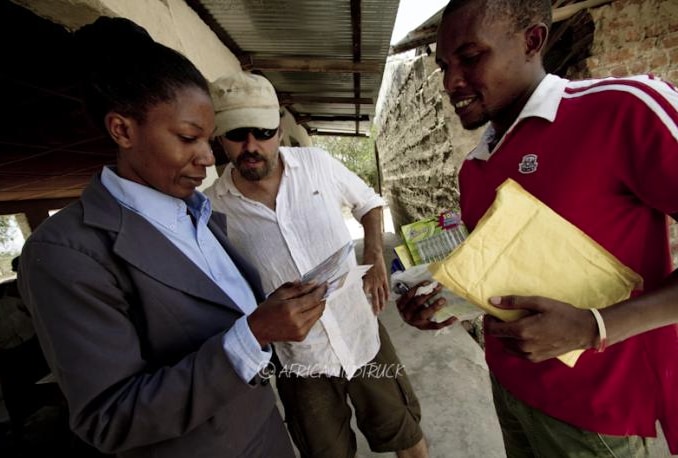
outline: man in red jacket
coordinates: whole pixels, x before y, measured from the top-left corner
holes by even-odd
[[[485,318],[486,357],[492,377],[494,397],[508,456],[647,456],[646,438],[656,436],[655,423],[659,419],[672,452],[678,453],[678,319],[678,275],[672,268],[668,242],[667,215],[678,217],[678,95],[671,85],[648,76],[572,82],[544,72],[542,57],[551,23],[551,3],[547,0],[453,0],[446,7],[438,34],[436,59],[443,73],[443,86],[464,128],[475,129],[490,123],[479,145],[466,157],[460,172],[461,211],[466,224],[471,231],[495,198],[495,188],[510,177],[644,278],[644,288],[629,299],[593,313],[546,297],[488,297],[496,307],[528,309],[529,316],[507,324],[489,316]],[[431,297],[406,295],[397,303],[404,319],[419,329],[439,327],[427,320],[444,302],[443,298],[427,310],[422,304]],[[554,357],[574,349],[587,349],[572,369]]]

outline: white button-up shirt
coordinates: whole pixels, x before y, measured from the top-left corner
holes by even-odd
[[[350,240],[351,236],[343,220],[342,207],[349,206],[354,217],[360,221],[365,214],[374,208],[383,206],[386,202],[357,176],[323,150],[315,148],[279,148],[285,166],[276,200],[275,211],[263,204],[243,196],[234,185],[232,178],[233,165],[229,164],[220,178],[206,193],[211,200],[214,210],[227,214],[227,232],[236,247],[259,270],[265,292],[269,294],[285,282],[296,280]],[[370,304],[359,282],[328,301],[322,318],[313,326],[305,341],[276,343],[276,350],[285,370],[302,375],[320,374],[351,377],[357,369],[372,359],[379,350],[378,325]],[[355,253],[346,260],[346,270],[356,265]]]

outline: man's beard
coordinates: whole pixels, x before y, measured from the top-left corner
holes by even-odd
[[[249,181],[259,181],[271,174],[272,168],[270,161],[259,153],[253,152],[245,152],[236,160],[235,165],[242,177]],[[263,166],[255,169],[247,167],[245,162],[252,159],[259,161],[263,161]]]

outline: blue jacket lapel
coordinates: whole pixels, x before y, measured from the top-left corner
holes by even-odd
[[[167,286],[197,297],[235,309],[240,310],[230,297],[170,241],[141,216],[120,205],[102,185],[99,178],[95,177],[89,187],[84,191],[81,200],[83,205],[85,223],[111,232],[114,240],[113,249],[115,253],[131,265]],[[210,221],[210,228],[251,285],[257,295],[260,291],[259,281],[255,273],[253,278],[248,266],[243,268],[242,260],[235,252],[220,229]],[[172,262],[158,262],[156,253],[164,253],[163,259],[172,258]]]

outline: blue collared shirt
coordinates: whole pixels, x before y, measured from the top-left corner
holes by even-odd
[[[120,177],[110,167],[104,167],[101,176],[102,184],[116,199],[119,203],[142,216],[165,236],[228,295],[244,314],[223,336],[223,348],[236,371],[245,382],[249,381],[270,361],[271,353],[270,346],[263,350],[249,328],[247,317],[258,305],[250,287],[227,253],[207,226],[212,211],[210,202],[201,192],[197,191],[185,201],[165,194],[151,188]],[[196,222],[195,226],[188,213],[190,211]]]

